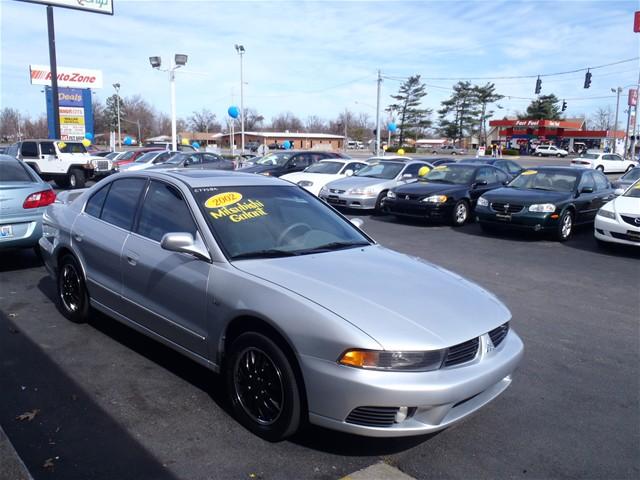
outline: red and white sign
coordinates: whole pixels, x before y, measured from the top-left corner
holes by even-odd
[[[638,93],[637,89],[630,89],[628,95],[628,106],[636,106],[638,98]]]
[[[77,68],[61,67],[57,67],[58,86],[62,87],[85,88],[103,88],[103,80],[102,71]],[[51,74],[49,66],[37,65],[30,65],[30,74],[31,84],[36,85],[44,85],[51,86]]]
[[[634,17],[634,32],[639,33],[640,31],[640,11],[636,11]]]

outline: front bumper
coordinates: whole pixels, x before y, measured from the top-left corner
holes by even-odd
[[[2,236],[0,233],[0,249],[9,248],[25,248],[37,246],[39,238],[42,236],[42,212],[34,213],[34,214],[11,218],[4,218],[0,217],[0,226],[10,226],[12,232],[11,236]]]
[[[388,197],[384,199],[383,206],[384,211],[393,215],[420,218],[436,220],[442,220],[451,218],[453,214],[453,208],[454,204],[448,202],[437,204],[424,202],[417,200],[406,200],[398,198],[394,199]]]
[[[330,193],[321,195],[320,198],[332,206],[354,209],[371,210],[376,208],[377,195],[370,196],[360,195],[334,194]]]
[[[504,214],[492,210],[488,207],[482,207],[476,206],[475,213],[477,220],[482,223],[489,224],[493,226],[517,230],[532,231],[547,231],[555,229],[558,227],[560,215],[556,213],[559,218],[552,218],[553,213],[540,213],[528,211],[528,207],[525,207],[521,212],[509,214]]]
[[[597,239],[608,242],[640,247],[640,228],[635,227],[622,221],[611,219],[597,215],[594,224],[594,235]]]
[[[306,383],[310,422],[331,429],[372,437],[392,437],[420,435],[441,430],[469,415],[494,399],[508,387],[512,381],[511,376],[523,356],[523,343],[514,331],[510,331],[503,342],[495,351],[483,354],[479,360],[457,366],[429,372],[392,372],[370,371],[344,366],[314,357],[302,356],[301,363]],[[346,421],[350,413],[359,407],[403,407],[411,408],[412,413],[406,420],[384,427],[365,426]]]

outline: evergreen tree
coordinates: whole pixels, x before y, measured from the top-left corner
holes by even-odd
[[[104,112],[105,119],[110,130],[113,131],[117,130],[118,122],[118,103],[119,101],[120,118],[122,127],[122,119],[127,117],[126,110],[123,98],[116,94],[114,94],[106,99],[106,106]]]
[[[542,119],[553,120],[557,120],[561,119],[561,114],[559,106],[558,107],[559,99],[553,94],[548,95],[540,95],[537,99],[533,100],[527,108],[526,115],[522,118],[538,120]]]
[[[476,101],[480,109],[479,120],[479,132],[480,142],[486,144],[487,138],[486,120],[493,116],[494,112],[493,110],[488,110],[489,106],[503,98],[503,96],[495,92],[495,84],[489,83],[483,86],[474,86]]]
[[[398,94],[390,96],[397,102],[388,106],[387,111],[395,113],[399,121],[398,127],[400,131],[399,136],[399,145],[402,146],[405,138],[412,134],[416,136],[426,128],[430,127],[432,122],[429,118],[432,112],[430,109],[419,108],[423,97],[427,95],[424,84],[420,80],[420,75],[415,75],[410,77],[401,85]]]
[[[439,116],[440,130],[447,138],[456,139],[460,145],[465,136],[470,135],[473,131],[481,114],[481,110],[479,106],[476,87],[471,85],[469,81],[459,81],[453,88],[453,92],[450,98],[441,103],[442,107],[438,112]]]

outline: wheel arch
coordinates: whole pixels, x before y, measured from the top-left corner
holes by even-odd
[[[56,251],[55,256],[55,267],[57,272],[60,266],[62,259],[67,255],[72,256],[76,261],[80,267],[82,277],[86,284],[87,277],[84,263],[79,256],[70,247],[66,246],[62,246]]]

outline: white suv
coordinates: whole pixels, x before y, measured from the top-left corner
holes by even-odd
[[[547,156],[566,157],[568,154],[568,152],[553,145],[539,145],[535,150],[534,155],[541,157],[543,156]]]
[[[113,172],[113,164],[110,159],[90,155],[82,143],[75,141],[66,141],[47,139],[28,139],[14,144],[9,147],[7,154],[25,162],[44,180],[54,180],[60,188],[83,188],[87,179],[108,175]]]

